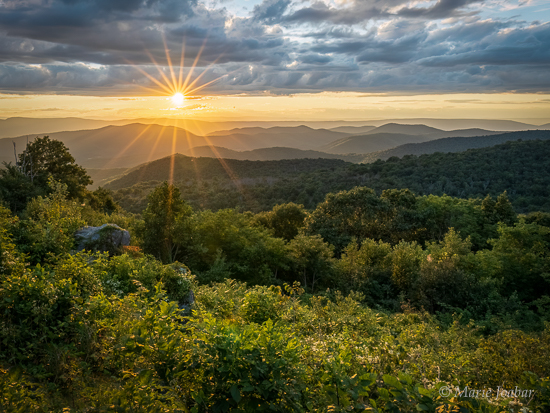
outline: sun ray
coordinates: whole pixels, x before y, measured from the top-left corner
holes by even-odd
[[[207,39],[202,44],[186,76],[184,72],[185,50],[185,41],[183,42],[180,59],[179,71],[177,77],[173,64],[171,55],[164,34],[162,34],[164,49],[169,72],[169,77],[148,50],[146,52],[160,75],[159,80],[141,68],[136,66],[138,70],[148,78],[164,92],[171,95],[173,103],[179,106],[184,98],[186,96],[203,89],[227,76],[234,71],[225,74],[205,83],[200,83],[208,71],[221,57],[217,58],[193,79],[193,75],[196,69],[206,45]],[[179,130],[183,132],[187,141],[187,151],[193,158],[197,158],[195,147],[194,135],[188,131],[188,119],[183,119],[184,128],[180,129],[180,118],[176,118],[171,122],[172,131],[171,144],[165,141],[165,133],[168,123],[164,123],[149,153],[148,163],[154,158],[158,145],[163,142],[170,146],[169,153],[170,158],[168,176],[169,183],[174,184],[176,169],[175,163],[178,148]],[[200,125],[194,122],[196,127],[202,135],[202,141],[211,151],[237,189],[245,199],[249,198],[236,172],[232,170],[229,164],[222,156],[212,140],[205,134]],[[193,161],[197,183],[201,182],[200,166]],[[151,125],[150,125],[124,149],[121,154],[128,150],[132,145],[136,143]],[[159,93],[156,89],[139,85],[145,89]],[[146,173],[145,167],[141,175]]]
[[[221,76],[198,87],[191,90],[186,90],[185,93],[189,95],[197,91],[199,91],[212,84],[229,75],[227,74],[225,74]]]
[[[169,87],[165,86],[164,84],[148,73],[135,64],[134,66],[135,68],[152,81],[162,89],[169,94],[173,93],[172,92]],[[140,86],[148,89],[150,89],[144,86]],[[157,92],[158,93],[159,92],[155,90],[155,92]],[[149,90],[153,90],[155,89],[151,89]]]
[[[180,60],[180,67],[178,81],[178,90],[180,91],[184,90],[182,89],[183,83],[183,71],[184,65],[185,45],[185,39],[184,37],[182,44],[182,48]]]
[[[194,61],[187,76],[183,85],[182,86],[182,90],[186,90],[187,88],[188,83],[193,73],[196,66],[205,47],[206,43],[206,38]]]
[[[166,85],[171,89],[170,94],[173,94],[177,92],[173,89],[173,85],[171,84],[169,79],[161,69],[161,67],[156,61],[150,52],[146,51],[151,60],[154,64],[157,70],[161,76],[164,80]]]
[[[220,154],[216,147],[207,135],[202,129],[198,123],[196,126],[199,130],[205,141],[207,145],[211,150],[214,153],[215,157],[224,169],[233,183],[237,189],[245,199],[249,199],[247,194],[238,177],[225,160]],[[190,151],[193,155],[192,149],[194,148],[190,148]]]
[[[203,77],[210,67],[211,67],[218,62],[217,61],[221,58],[221,56],[217,58],[209,65],[208,65],[206,69],[202,71],[202,72],[192,83],[188,85],[186,84],[184,88],[184,90],[186,90],[192,88],[194,84],[195,84]]]
[[[177,82],[172,63],[168,47],[167,46],[166,39],[164,33],[162,33],[162,36],[165,52],[168,65],[171,76],[173,88],[175,91],[175,93],[179,93],[180,91],[178,87],[177,86]]]
[[[145,129],[140,132],[132,141],[113,158],[106,164],[104,168],[107,168],[123,156],[144,134],[155,124],[152,123],[148,125],[147,125]],[[156,120],[159,118],[155,119]]]
[[[174,180],[174,172],[175,162],[176,150],[177,132],[179,128],[179,121],[177,118],[176,121],[174,128],[173,126],[172,142],[171,155],[170,163],[169,178],[168,182],[169,184],[173,184]]]

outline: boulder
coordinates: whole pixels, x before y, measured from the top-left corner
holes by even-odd
[[[77,242],[77,251],[87,250],[96,251],[105,251],[112,255],[119,251],[124,246],[128,246],[130,243],[130,233],[115,224],[105,224],[98,227],[91,227],[87,226],[79,230],[74,234]]]

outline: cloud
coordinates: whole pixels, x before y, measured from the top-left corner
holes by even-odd
[[[206,89],[212,93],[262,93],[285,94],[325,91],[355,91],[367,93],[403,92],[416,93],[532,91],[541,92],[550,91],[550,81],[547,74],[550,63],[550,25],[538,14],[539,21],[529,21],[521,17],[524,3],[514,2],[519,17],[512,18],[497,13],[507,5],[499,0],[482,2],[474,0],[265,0],[254,6],[248,15],[238,14],[232,2],[205,2],[201,0],[5,0],[0,3],[0,93],[59,93],[109,95],[127,95],[145,93],[143,87],[159,89],[142,71],[162,80],[159,70],[167,77],[171,78],[166,49],[173,64],[179,65],[181,49],[185,46],[185,77],[194,62],[196,67],[193,79],[204,72],[197,85],[215,81]],[[496,11],[490,18],[481,12],[484,5]]]

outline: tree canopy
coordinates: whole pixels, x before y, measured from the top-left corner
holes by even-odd
[[[56,140],[50,139],[48,135],[28,143],[26,148],[19,156],[19,160],[18,165],[23,174],[29,177],[32,183],[45,188],[50,177],[67,185],[68,195],[72,198],[81,198],[85,195],[86,186],[93,183],[90,177],[84,168],[76,164],[75,160],[63,142]]]

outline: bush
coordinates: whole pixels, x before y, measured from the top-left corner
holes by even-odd
[[[104,256],[94,264],[97,271],[102,273],[103,281],[103,285],[107,294],[114,294],[120,296],[130,293],[136,293],[140,286],[150,291],[154,291],[154,286],[159,282],[163,283],[169,299],[175,301],[183,301],[188,295],[192,288],[195,278],[186,266],[177,262],[172,264],[164,265],[159,261],[150,256],[134,258],[126,253],[109,259]]]

